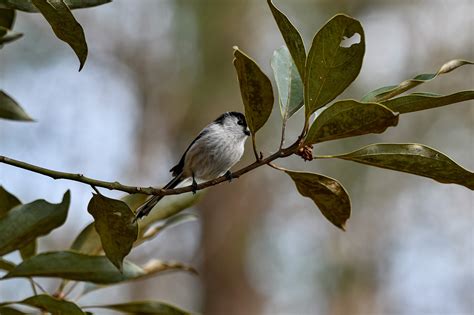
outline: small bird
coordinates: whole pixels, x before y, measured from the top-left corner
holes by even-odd
[[[245,117],[241,112],[226,112],[204,128],[188,147],[177,164],[170,170],[174,178],[162,188],[167,189],[172,189],[187,179],[192,178],[193,193],[196,193],[197,185],[196,179],[205,180],[210,180],[216,178],[225,174],[230,181],[232,177],[229,169],[237,163],[241,158],[244,152],[244,144],[250,133]],[[138,209],[134,221],[147,215],[152,209],[164,196],[154,196]]]

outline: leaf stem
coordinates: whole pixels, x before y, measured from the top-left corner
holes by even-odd
[[[256,138],[254,133],[253,132],[251,136],[252,140],[252,146],[255,157],[257,161],[261,159],[260,158],[257,151],[256,144]]]
[[[58,171],[53,170],[34,165],[21,161],[13,159],[0,155],[0,163],[6,164],[50,177],[54,179],[64,179],[82,183],[93,186],[105,188],[111,190],[117,190],[132,194],[137,193],[160,196],[175,195],[186,193],[194,190],[201,190],[228,181],[228,177],[224,175],[214,179],[198,184],[194,189],[191,185],[183,187],[171,189],[165,189],[149,187],[144,187],[124,185],[116,181],[112,182],[99,180],[87,177],[82,174],[77,174]],[[254,145],[254,149],[257,159],[256,161],[232,173],[232,178],[238,178],[240,176],[277,159],[286,157],[295,153],[299,144],[299,139],[289,147],[281,149],[265,158],[258,156]]]
[[[30,282],[33,293],[35,296],[39,294],[38,293],[34,282],[32,278],[28,278],[29,282]]]

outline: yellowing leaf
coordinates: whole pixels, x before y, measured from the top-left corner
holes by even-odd
[[[436,73],[426,74],[421,74],[416,76],[412,79],[406,80],[402,82],[398,85],[382,87],[370,92],[362,98],[362,101],[367,102],[381,102],[387,100],[405,92],[423,83],[430,81],[434,79],[441,74],[444,74],[452,71],[464,65],[473,65],[474,62],[464,60],[456,59],[457,60],[452,60],[444,64]]]
[[[400,114],[430,109],[465,101],[474,99],[474,91],[470,90],[471,91],[463,91],[448,95],[436,95],[424,93],[415,93],[383,101],[381,103],[392,110],[392,111],[402,113]]]

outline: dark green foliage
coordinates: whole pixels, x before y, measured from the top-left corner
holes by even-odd
[[[82,68],[86,60],[88,52],[87,44],[85,38],[84,32],[81,25],[77,22],[68,7],[63,0],[32,0],[33,3],[49,23],[57,37],[63,41],[69,44],[76,54],[80,62],[79,72]]]
[[[336,180],[319,174],[299,172],[289,171],[285,172],[291,177],[295,184],[299,193],[304,196],[312,199],[327,219],[336,226],[345,231],[345,222],[349,219],[351,212],[351,205],[349,196],[343,186]]]
[[[103,249],[106,255],[113,264],[120,270],[122,270],[122,263],[125,256],[131,251],[132,247],[138,236],[138,225],[132,222],[134,214],[127,204],[122,201],[109,198],[98,194],[94,194],[88,205],[88,211],[94,218],[94,226],[100,237]]]

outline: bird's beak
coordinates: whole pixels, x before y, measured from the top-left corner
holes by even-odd
[[[244,130],[244,134],[248,136],[250,136],[250,131],[248,127],[247,126]]]

